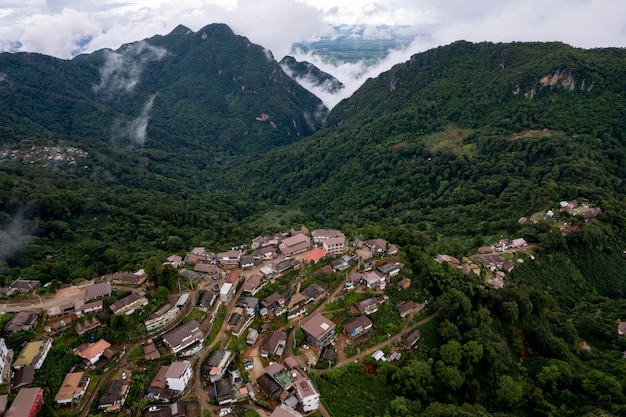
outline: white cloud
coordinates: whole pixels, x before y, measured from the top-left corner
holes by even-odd
[[[124,123],[120,121],[114,124],[112,131],[112,142],[117,145],[124,145],[128,144],[136,146],[142,146],[145,144],[147,137],[147,128],[150,118],[150,114],[157,94],[153,94],[144,105],[140,114],[137,118],[131,120],[130,122]]]
[[[166,50],[141,41],[130,45],[125,49],[118,51],[105,51],[105,64],[100,68],[101,82],[93,87],[96,93],[102,92],[109,97],[122,94],[132,90],[139,81],[146,64],[151,61],[159,61],[167,54]]]

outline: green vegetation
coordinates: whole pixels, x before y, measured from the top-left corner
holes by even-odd
[[[373,316],[372,344],[403,328],[394,306],[402,300],[429,301],[425,315],[439,311],[438,317],[421,327],[422,339],[419,349],[404,353],[400,362],[354,364],[312,376],[333,416],[541,416],[626,415],[626,363],[622,356],[626,341],[616,336],[617,319],[626,319],[626,142],[626,49],[582,50],[557,43],[474,44],[459,42],[423,53],[370,81],[334,109],[320,132],[321,119],[313,117],[320,102],[293,83],[263,51],[219,24],[192,34],[183,29],[147,41],[170,52],[160,60],[146,60],[146,75],[133,91],[115,97],[92,91],[107,53],[102,51],[67,61],[29,54],[0,54],[5,81],[0,92],[0,138],[8,151],[0,153],[0,243],[12,242],[2,254],[1,285],[20,277],[58,284],[79,281],[110,272],[144,268],[158,289],[144,313],[121,317],[103,311],[98,317],[108,325],[91,333],[118,344],[143,336],[142,316],[158,307],[177,284],[176,271],[161,264],[165,256],[203,245],[213,252],[244,243],[260,233],[273,233],[300,226],[338,228],[354,239],[383,238],[399,246],[404,275],[412,280],[408,290],[387,289],[389,300]],[[486,286],[483,279],[432,259],[438,252],[463,257],[500,238],[522,237],[536,246],[516,263],[501,290]],[[154,100],[145,144],[137,144],[129,135],[117,137],[111,127],[134,120],[151,96]],[[55,364],[38,376],[52,390],[75,360],[56,343],[51,352]],[[602,210],[594,219],[559,212],[560,200],[585,199]],[[304,287],[313,281],[328,288],[344,280],[345,274],[326,273],[312,278],[316,265],[305,272]],[[331,305],[329,315],[340,322],[359,295],[349,293]],[[296,281],[295,272],[262,289],[259,297],[291,289]],[[7,344],[18,349],[33,333],[8,335]],[[227,313],[222,306],[207,342],[213,341]],[[88,340],[69,331],[62,338],[71,347]],[[125,293],[105,299],[106,307]],[[537,214],[537,221],[517,221]],[[554,217],[541,218],[552,208]],[[232,341],[239,352],[242,341]]]

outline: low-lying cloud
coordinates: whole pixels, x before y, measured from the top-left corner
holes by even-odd
[[[127,46],[119,51],[105,51],[105,61],[103,65],[100,69],[100,83],[92,88],[97,93],[102,93],[109,97],[113,97],[133,90],[140,80],[143,71],[147,63],[163,59],[167,54],[166,50],[149,44],[145,41],[141,41]]]
[[[0,268],[4,265],[8,258],[15,254],[18,250],[28,242],[35,230],[35,228],[28,224],[25,220],[24,211],[20,209],[0,231]]]
[[[112,142],[117,145],[143,146],[147,138],[147,128],[151,115],[151,111],[157,94],[152,94],[144,105],[139,116],[127,122],[117,121],[114,125],[111,136]]]

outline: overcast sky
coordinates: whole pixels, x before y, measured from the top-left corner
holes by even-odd
[[[123,44],[159,34],[167,34],[180,23],[195,31],[210,23],[226,23],[237,33],[271,50],[278,60],[290,52],[292,43],[330,34],[329,24],[368,25],[367,36],[384,36],[388,31],[375,29],[378,25],[407,26],[403,31],[420,35],[406,50],[394,51],[387,60],[375,68],[367,68],[352,64],[336,68],[308,57],[349,85],[344,94],[349,94],[360,82],[351,85],[349,78],[362,80],[407,59],[414,53],[462,39],[472,41],[561,41],[583,48],[618,46],[626,46],[626,0],[349,0],[67,0],[0,0],[0,49],[42,53],[62,58],[70,58],[80,52],[89,52],[106,47],[115,49]]]

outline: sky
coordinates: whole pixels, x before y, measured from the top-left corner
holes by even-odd
[[[349,95],[369,77],[373,77],[397,63],[407,61],[412,54],[459,40],[504,42],[517,41],[560,41],[582,48],[626,46],[626,0],[330,0],[8,0],[0,0],[0,49],[4,51],[37,52],[65,59],[104,48],[117,48],[123,44],[147,38],[157,34],[165,35],[181,24],[195,31],[211,23],[226,23],[237,33],[269,49],[278,60],[292,51],[292,44],[332,35],[332,25],[360,25],[366,28],[363,36],[372,38],[393,36],[399,33],[416,37],[405,49],[391,51],[387,58],[376,65],[367,67],[360,63],[341,64],[324,62],[318,56],[301,54],[297,59],[305,59],[334,75],[347,86],[341,95],[331,97],[318,93],[330,108],[341,99]]]

